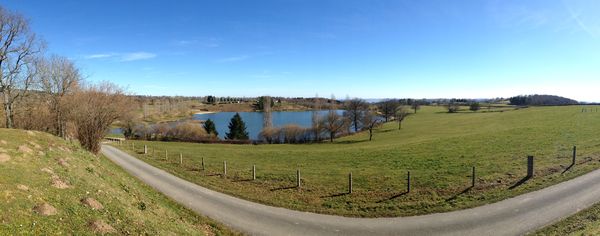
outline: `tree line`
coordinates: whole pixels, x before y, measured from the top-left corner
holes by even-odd
[[[115,85],[107,82],[93,83],[86,81],[76,64],[68,58],[57,55],[45,55],[46,43],[31,30],[28,20],[19,13],[8,10],[0,6],[0,93],[2,101],[2,112],[4,128],[17,128],[44,131],[66,139],[76,138],[84,148],[95,153],[99,152],[101,139],[105,136],[107,130],[111,124],[129,111],[130,101],[122,89]]]
[[[580,103],[575,100],[563,97],[552,95],[535,95],[526,95],[516,96],[509,98],[510,105],[524,106],[528,105],[535,106],[540,106],[561,105],[575,105]]]

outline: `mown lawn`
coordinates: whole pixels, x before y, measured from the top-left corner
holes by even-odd
[[[223,226],[208,219],[197,215],[158,193],[153,189],[143,184],[104,157],[91,155],[74,145],[46,133],[18,130],[0,129],[0,210],[0,235],[87,235],[102,234],[127,235],[226,235],[236,234]]]
[[[375,132],[374,140],[369,142],[367,132],[338,139],[333,143],[297,145],[238,145],[129,141],[120,147],[155,166],[212,189],[262,203],[294,209],[322,213],[364,217],[401,216],[441,212],[476,206],[497,201],[563,181],[596,169],[600,166],[600,112],[581,112],[581,106],[565,106],[561,107],[534,107],[516,110],[504,108],[502,112],[463,112],[455,114],[445,113],[443,107],[423,107],[418,113],[407,118],[399,131],[397,123],[387,123]],[[535,155],[535,177],[521,185],[512,187],[526,175],[526,155]],[[570,163],[573,144],[578,146],[578,165],[563,173]],[[471,169],[475,165],[477,174],[475,189],[469,189]],[[349,172],[353,174],[354,190],[353,194],[346,194]],[[405,194],[407,170],[411,172],[412,188],[411,193]],[[297,168],[301,171],[302,189],[294,188]],[[258,180],[250,180],[252,165],[256,165]],[[223,161],[227,161],[228,171],[227,179],[222,177]],[[140,154],[144,144],[149,146],[149,155]],[[199,170],[204,157],[206,171]],[[183,155],[183,165],[179,164],[179,153]],[[169,159],[165,160],[165,149],[169,154]],[[130,149],[135,142],[135,152]]]

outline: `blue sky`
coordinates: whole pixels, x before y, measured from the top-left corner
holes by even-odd
[[[3,7],[20,12],[30,18],[33,30],[47,41],[49,52],[74,59],[91,81],[107,80],[126,87],[131,92],[143,95],[184,95],[253,96],[269,94],[275,96],[324,96],[378,98],[401,97],[427,98],[456,97],[474,98],[497,97],[536,93],[555,94],[586,101],[600,101],[600,1],[592,0],[505,0],[425,1],[421,0],[359,1],[346,0],[332,1],[323,0],[307,1],[289,0],[267,1],[224,0],[216,1],[72,1],[40,1],[11,0],[0,3]]]

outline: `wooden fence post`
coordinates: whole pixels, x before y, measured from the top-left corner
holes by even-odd
[[[301,170],[297,169],[297,186],[296,186],[299,190],[301,187],[301,180],[300,171]]]
[[[409,193],[410,193],[411,187],[411,182],[410,171],[408,171],[407,174],[407,188],[406,192]]]
[[[223,177],[226,177],[227,173],[227,165],[226,161],[223,161]]]
[[[181,152],[180,155],[180,165],[183,165],[183,157]]]
[[[202,157],[201,164],[201,170],[204,171],[205,170],[205,166],[204,157]]]
[[[168,150],[165,150],[165,161],[168,161]]]
[[[144,154],[147,154],[148,153],[148,149],[147,145],[144,145]]]
[[[353,190],[353,183],[352,176],[352,172],[350,172],[348,178],[349,178],[348,181],[348,193],[351,194],[352,194]]]
[[[471,178],[472,176],[472,181],[471,188],[474,188],[475,187],[476,177],[475,166],[473,166],[472,169],[472,173]]]
[[[571,166],[574,166],[576,162],[577,151],[576,146],[573,146],[572,162]]]
[[[527,173],[527,178],[529,178],[533,177],[534,171],[534,157],[532,156],[528,156]]]
[[[256,165],[253,165],[252,174],[252,179],[255,180],[256,180]]]

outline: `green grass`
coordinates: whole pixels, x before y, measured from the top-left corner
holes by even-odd
[[[561,235],[559,236],[568,235],[600,235],[600,203],[588,209],[582,211],[555,224],[547,227],[533,234],[534,235]]]
[[[137,149],[135,155],[153,165],[209,188],[257,202],[299,210],[331,214],[366,217],[417,215],[472,207],[497,201],[538,189],[575,177],[600,167],[600,113],[582,113],[579,106],[560,107],[536,107],[498,112],[463,112],[455,114],[445,113],[443,107],[424,107],[404,121],[402,130],[397,130],[397,123],[387,123],[375,132],[374,140],[369,142],[366,132],[338,139],[333,143],[298,145],[233,145],[155,142],[135,141]],[[535,177],[524,184],[512,189],[508,189],[523,178],[526,172],[526,155],[535,155]],[[578,164],[568,172],[561,173],[570,163],[573,144],[578,146]],[[477,168],[476,188],[468,190],[472,165]],[[301,170],[303,184],[301,190],[294,189],[296,168]],[[349,172],[353,173],[354,193],[347,196],[347,177]],[[412,191],[408,194],[404,194],[406,187],[406,173],[410,169],[412,178]],[[221,178],[223,160],[228,162],[228,178]],[[257,168],[257,181],[247,181],[251,176],[251,167],[255,164]],[[138,153],[144,144],[149,145],[151,154],[145,156]],[[199,171],[201,158],[205,159],[207,171]],[[179,153],[183,153],[184,165],[179,165]],[[164,160],[164,150],[169,151],[169,161]],[[131,143],[127,143],[122,147],[130,152]]]
[[[138,235],[148,234],[153,235],[228,235],[233,233],[219,224],[197,215],[172,201],[139,181],[102,156],[97,157],[81,150],[76,146],[46,133],[16,130],[0,129],[0,154],[5,159],[0,164],[0,235],[13,235],[17,234],[34,235],[88,235],[94,233],[89,225],[90,222],[100,220],[114,228],[114,234],[125,235],[131,234]],[[58,210],[56,215],[46,216],[34,212],[33,207],[46,202]],[[104,209],[94,210],[80,202],[87,197],[95,199],[103,205]],[[52,175],[67,183],[71,187],[64,189],[52,187]]]

